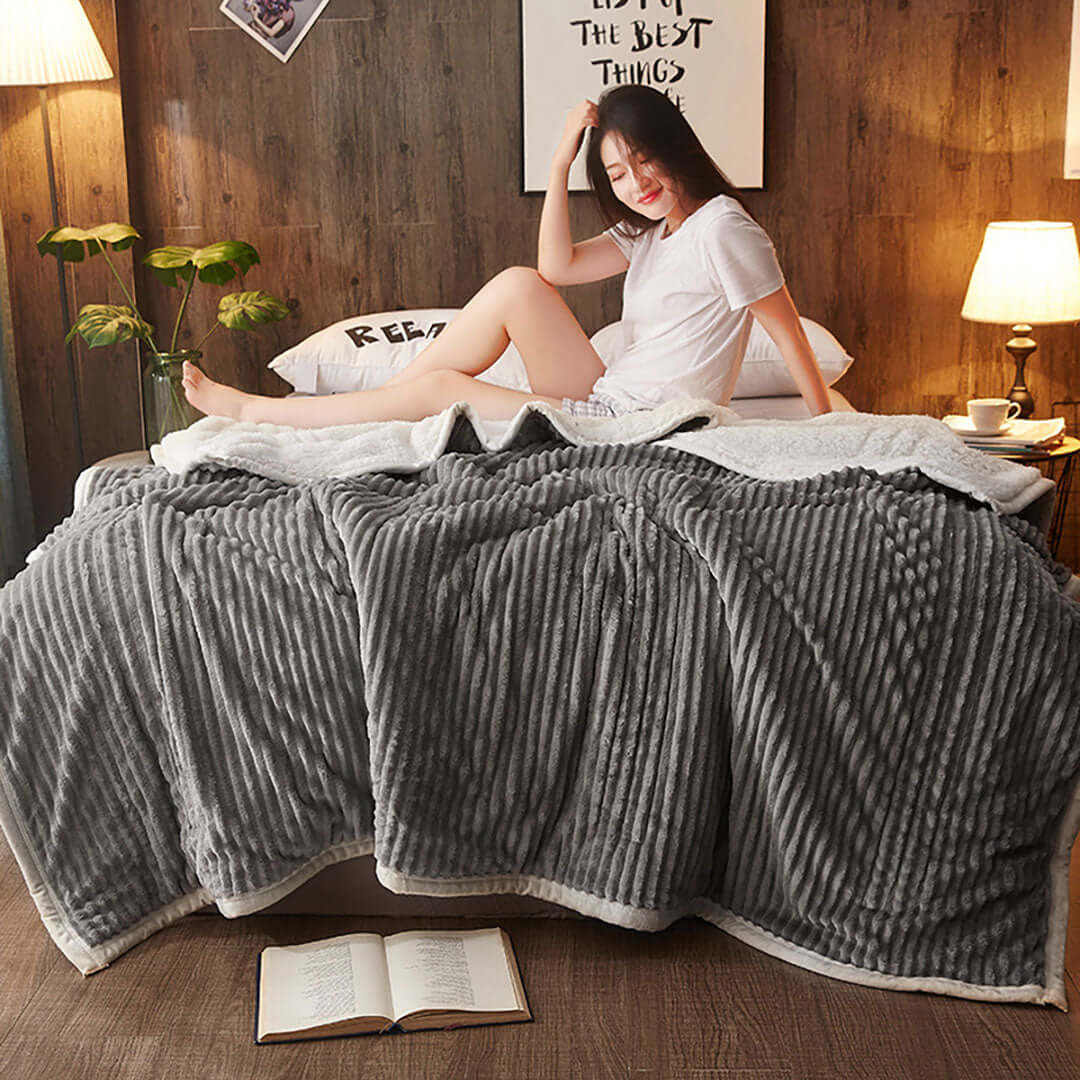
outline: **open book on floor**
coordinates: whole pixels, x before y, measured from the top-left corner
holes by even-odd
[[[293,946],[269,946],[260,953],[257,977],[255,1041],[259,1043],[528,1021],[532,1019],[509,935],[499,927],[454,931],[419,930],[393,934],[355,933]]]

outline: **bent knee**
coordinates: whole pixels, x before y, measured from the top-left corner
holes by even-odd
[[[535,268],[524,266],[513,266],[502,271],[492,279],[493,286],[497,283],[501,290],[508,294],[516,296],[541,289],[549,290],[553,287],[543,278]]]

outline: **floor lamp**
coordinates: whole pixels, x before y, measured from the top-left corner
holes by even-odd
[[[0,86],[38,85],[53,227],[60,226],[48,109],[46,86],[60,83],[107,80],[113,78],[113,73],[79,0],[35,0],[37,2],[6,6],[3,32],[0,36]],[[66,343],[66,353],[72,397],[80,468],[84,466],[80,413],[73,344]],[[58,256],[57,268],[65,339],[71,328],[64,263]]]

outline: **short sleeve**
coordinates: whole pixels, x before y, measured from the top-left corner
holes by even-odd
[[[737,310],[769,295],[783,286],[785,281],[770,238],[761,226],[743,212],[730,211],[718,214],[703,232],[704,260],[715,286],[723,291],[731,308]]]
[[[635,244],[635,238],[624,232],[621,225],[617,225],[606,229],[604,234],[611,238],[625,258],[630,261]]]

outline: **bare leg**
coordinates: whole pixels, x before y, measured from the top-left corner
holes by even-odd
[[[409,366],[389,380],[383,387],[400,385],[434,370],[447,369],[475,375],[491,366],[512,340],[523,358],[532,390],[546,396],[584,398],[603,371],[603,364],[589,340],[558,292],[530,267],[512,267],[497,275],[477,292],[460,313]]]
[[[212,380],[199,369],[185,360],[183,382],[187,399],[206,415],[226,416],[237,420],[310,428],[392,419],[417,420],[436,414],[457,401],[469,401],[483,419],[507,419],[513,417],[527,401],[545,401],[557,408],[563,403],[561,398],[512,390],[481,382],[461,372],[443,369],[430,372],[404,384],[367,391],[294,398],[269,397],[249,394]]]

